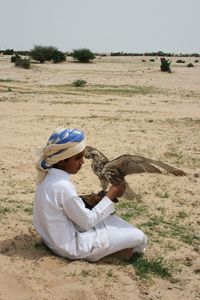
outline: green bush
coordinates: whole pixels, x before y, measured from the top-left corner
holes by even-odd
[[[188,62],[187,67],[193,67],[195,66],[191,63],[189,63]]]
[[[30,60],[28,59],[22,59],[22,67],[26,69],[30,69]]]
[[[88,49],[84,48],[80,49],[78,49],[73,51],[72,56],[75,59],[82,63],[88,63],[95,58],[95,54]]]
[[[17,67],[21,67],[26,69],[30,69],[30,60],[25,58],[26,59],[22,59],[18,54],[18,56],[15,60],[15,66]]]
[[[55,52],[58,51],[57,48],[50,46],[41,46],[37,45],[32,49],[30,51],[30,56],[35,60],[40,61],[38,62],[43,63],[45,61],[51,61]]]
[[[179,59],[175,62],[178,63],[185,63],[185,61],[181,59]]]
[[[54,63],[59,63],[65,61],[66,61],[66,57],[64,53],[60,51],[59,52],[58,50],[54,52],[52,58],[52,59]]]
[[[170,67],[171,61],[167,59],[166,60],[163,56],[161,59],[161,67],[160,65],[161,71],[166,72],[172,73],[171,72],[171,68]]]
[[[86,85],[88,83],[84,80],[82,80],[80,79],[75,81],[71,84],[76,87],[81,87]]]
[[[30,52],[30,57],[31,55],[32,59],[39,61],[40,63],[44,63],[44,61],[51,61],[51,60],[55,63],[62,62],[66,60],[66,57],[64,53],[60,51],[56,48],[51,46],[44,46],[36,45]]]
[[[17,67],[21,67],[21,63],[22,59],[19,57],[17,57],[15,61],[15,66]]]
[[[15,55],[11,56],[11,63],[14,63],[18,57],[19,59],[20,57],[20,56],[17,52]]]

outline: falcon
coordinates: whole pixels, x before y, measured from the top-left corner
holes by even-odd
[[[128,183],[125,179],[125,176],[133,174],[146,173],[156,173],[163,174],[163,171],[160,170],[164,169],[168,173],[170,173],[176,176],[187,176],[187,173],[179,169],[169,165],[165,163],[141,156],[125,154],[118,157],[110,161],[102,152],[91,146],[87,146],[85,150],[85,159],[91,159],[91,167],[93,171],[98,177],[100,181],[103,192],[107,190],[108,184],[118,184],[125,180],[126,189],[123,197],[130,200],[138,196],[133,192]]]

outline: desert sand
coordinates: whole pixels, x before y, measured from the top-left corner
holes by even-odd
[[[20,69],[11,64],[9,56],[2,56],[0,60],[0,124],[1,130],[0,145],[0,178],[1,182],[0,213],[0,300],[102,300],[111,299],[152,300],[156,299],[169,300],[194,300],[200,298],[200,78],[200,64],[194,62],[194,57],[186,58],[186,64],[177,64],[175,57],[171,58],[172,74],[161,72],[159,57],[152,63],[149,57],[145,57],[146,62],[142,62],[142,57],[97,57],[92,64],[78,64],[68,58],[66,62],[61,64],[44,63],[32,65],[30,70]],[[172,175],[143,174],[127,176],[127,181],[140,198],[128,202],[122,198],[116,206],[117,214],[139,227],[147,234],[149,241],[144,259],[151,262],[158,258],[169,271],[171,276],[163,277],[159,273],[147,272],[147,276],[141,275],[134,264],[112,257],[107,257],[96,263],[90,263],[83,261],[71,261],[56,256],[43,245],[32,224],[32,214],[36,175],[34,149],[44,144],[53,130],[60,126],[80,128],[85,132],[88,145],[95,146],[111,159],[121,154],[136,154],[160,160],[177,167],[188,173],[188,177],[176,177]],[[99,179],[91,172],[90,162],[86,160],[84,166],[74,179],[78,192],[84,194],[100,191]],[[80,79],[88,81],[85,87],[73,87],[71,82]],[[186,68],[189,61],[195,64],[193,68]]]

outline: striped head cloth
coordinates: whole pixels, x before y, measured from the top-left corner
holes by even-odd
[[[42,181],[46,175],[48,171],[48,169],[58,162],[71,157],[77,154],[82,152],[86,147],[84,134],[81,130],[77,129],[62,128],[58,128],[52,133],[47,142],[46,146],[43,147],[40,157],[37,163],[36,168],[38,172],[38,182]]]

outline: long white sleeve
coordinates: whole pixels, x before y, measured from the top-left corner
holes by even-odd
[[[64,211],[68,217],[70,219],[75,223],[82,229],[84,230],[88,230],[90,229],[100,222],[106,218],[115,211],[115,208],[113,203],[109,198],[105,196],[92,210],[87,209],[81,198],[77,196],[72,197],[67,199],[63,199],[62,203]]]

